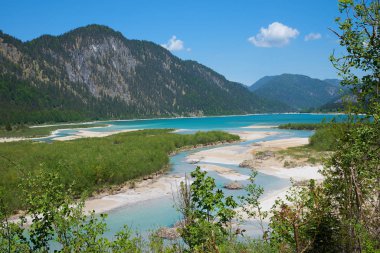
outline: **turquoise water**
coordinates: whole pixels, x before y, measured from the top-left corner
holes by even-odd
[[[124,224],[127,224],[136,230],[140,231],[143,235],[150,232],[152,230],[164,226],[171,226],[179,220],[180,220],[180,216],[174,206],[173,196],[166,196],[158,199],[146,201],[136,204],[119,208],[109,212],[107,220],[110,230],[107,235],[111,236],[123,227]],[[196,149],[189,151],[183,152],[171,157],[170,161],[171,165],[171,169],[168,174],[173,175],[187,175],[196,168],[196,165],[187,163],[185,158],[190,154],[205,149]],[[267,191],[265,192],[268,194],[272,191],[280,189],[289,185],[289,181],[287,180],[259,173],[256,179],[256,183],[265,187]],[[222,189],[228,197],[231,195],[235,197],[244,195],[245,194],[244,190],[230,190],[222,188],[225,184],[230,182],[230,180],[220,176],[216,172],[210,171],[208,175],[214,177],[218,189]],[[251,170],[233,165],[220,164],[216,164],[224,167],[233,169],[239,173],[250,176]],[[248,185],[249,181],[238,181],[244,185]]]
[[[156,229],[163,226],[171,226],[180,220],[181,216],[176,210],[174,206],[173,196],[166,196],[155,200],[143,202],[129,206],[122,207],[118,209],[109,212],[107,220],[110,230],[106,235],[111,237],[126,224],[138,231],[144,236]],[[171,165],[170,175],[178,174],[182,176],[188,174],[195,169],[196,165],[187,163],[186,158],[189,154],[203,150],[208,148],[204,148],[183,152],[171,157],[170,161]],[[268,175],[259,172],[255,180],[257,184],[263,186],[265,191],[264,196],[274,191],[279,190],[290,185],[290,180]],[[267,138],[239,143],[243,147],[249,148],[252,143],[260,141],[294,137],[306,137],[312,135],[311,131],[282,131],[278,135],[267,137]],[[214,178],[218,189],[222,189],[228,197],[231,195],[236,198],[245,194],[245,190],[229,190],[222,187],[231,181],[221,176],[215,172],[211,171],[207,174]],[[260,233],[256,224],[247,223],[242,226],[247,230],[246,236],[258,236]],[[251,175],[251,170],[246,168],[241,168],[235,165],[224,164],[208,163],[222,166],[227,168],[231,168],[241,174],[247,175]],[[248,185],[249,181],[238,181],[244,185]]]
[[[181,129],[181,133],[191,133],[199,130],[258,131],[277,131],[277,135],[267,137],[259,140],[242,142],[238,144],[243,148],[249,148],[252,143],[264,140],[270,140],[295,137],[307,137],[311,135],[313,131],[297,131],[265,128],[265,125],[277,125],[285,123],[316,123],[324,120],[328,121],[335,117],[341,119],[345,116],[326,114],[264,114],[262,115],[232,116],[218,117],[187,118],[165,119],[137,120],[113,121],[108,121],[102,122],[110,125],[109,127],[89,129],[85,130],[98,132],[129,129],[143,129],[166,128]],[[107,234],[110,238],[126,224],[132,228],[139,231],[142,235],[146,235],[153,230],[163,226],[171,226],[181,218],[175,208],[172,196],[166,196],[160,198],[122,207],[111,211],[108,214],[107,222],[110,229]],[[171,165],[170,175],[178,175],[183,176],[195,169],[196,165],[186,163],[186,158],[190,153],[199,151],[200,149],[183,152],[171,157],[170,161]],[[263,186],[266,194],[290,185],[289,180],[258,173],[256,183]],[[231,191],[222,188],[224,184],[230,181],[220,176],[214,172],[208,172],[210,176],[214,177],[218,188],[223,189],[226,195],[231,195],[236,197],[245,194],[244,190]],[[250,176],[251,170],[232,165],[220,164],[216,164],[221,166],[233,169],[242,174]],[[66,130],[58,131],[55,137],[67,136],[75,134],[78,130]],[[252,236],[258,233],[253,224],[245,224],[246,228]],[[264,128],[258,129],[241,128],[252,125],[262,125]],[[39,139],[45,141],[51,141],[52,137]],[[245,185],[249,181],[239,181]]]
[[[277,125],[287,123],[313,123],[320,122],[323,120],[330,120],[335,117],[336,118],[341,119],[346,116],[329,114],[258,114],[256,115],[233,116],[213,117],[187,118],[157,119],[139,120],[102,121],[101,123],[109,124],[109,127],[86,129],[88,131],[100,132],[109,131],[129,129],[152,129],[156,128],[160,129],[165,128],[183,129],[182,133],[190,133],[202,130],[242,130],[239,128],[254,125]],[[58,131],[54,137],[61,137],[68,136],[75,134],[78,130],[70,129]],[[43,141],[50,141],[53,137],[46,138],[37,139]]]

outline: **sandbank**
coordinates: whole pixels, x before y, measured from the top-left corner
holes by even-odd
[[[6,137],[2,138],[0,138],[0,143],[10,142],[14,142],[19,141],[28,140],[28,138],[11,137],[8,138]]]
[[[270,132],[264,131],[266,132],[254,131],[229,131],[229,133],[239,135],[242,141],[248,141],[261,139],[266,137],[276,135],[280,133],[276,132]]]
[[[81,138],[85,138],[104,137],[109,136],[115,134],[126,132],[136,131],[139,129],[126,129],[124,130],[111,131],[103,132],[98,132],[86,130],[79,130],[75,133],[72,135],[62,137],[58,137],[52,139],[54,140],[59,141],[65,141],[77,139]]]
[[[262,148],[269,149],[272,151],[274,151],[282,149],[286,149],[286,148],[299,146],[306,145],[309,143],[309,139],[307,138],[286,138],[288,139],[283,139],[267,141],[259,142],[256,144],[256,148],[260,146]]]
[[[107,194],[103,196],[99,196],[85,201],[85,206],[84,211],[87,212],[94,210],[97,213],[102,213],[110,211],[110,210],[134,204],[139,202],[166,197],[173,197],[173,195],[177,190],[180,183],[186,179],[184,177],[172,176],[162,176],[155,179],[144,180],[136,184],[134,188],[129,188],[125,187],[115,194]]]
[[[247,160],[252,158],[252,155],[248,147],[237,145],[232,145],[228,146],[220,147],[201,151],[191,154],[185,159],[189,163],[196,163],[200,162],[213,163],[217,163],[235,165],[239,165],[242,161]]]
[[[217,172],[219,176],[223,177],[232,181],[237,181],[248,180],[250,177],[246,175],[239,173],[236,171],[231,169],[216,165],[208,164],[196,164],[204,171],[213,171]]]

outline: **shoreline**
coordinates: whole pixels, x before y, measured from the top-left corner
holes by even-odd
[[[207,171],[205,172],[213,171],[217,173],[218,175],[231,181],[242,181],[247,180],[251,177],[250,176],[242,174],[232,169],[231,169],[217,165],[209,164],[197,164],[197,166],[199,166],[202,172],[203,171]]]
[[[126,122],[135,121],[160,120],[190,119],[199,118],[218,118],[239,116],[246,117],[258,115],[281,115],[279,114],[289,115],[345,115],[342,113],[307,113],[291,112],[286,113],[263,113],[243,114],[221,115],[194,116],[184,117],[185,116],[178,117],[144,118],[122,119],[116,119],[114,120],[110,119],[106,120],[82,121],[76,122],[62,123],[43,125],[33,125],[29,128],[34,128],[54,126],[63,126],[79,124],[88,125],[88,124],[105,123],[107,126],[106,127],[112,126],[112,124],[107,124],[107,122],[113,122],[111,121],[119,122],[128,121]],[[82,128],[64,128],[55,130],[49,135],[41,137],[32,138],[18,137],[0,137],[0,143],[19,141],[40,139],[43,138],[54,138],[57,132],[63,130],[80,129]],[[271,128],[275,128],[279,125],[260,125],[252,124],[254,125],[244,126],[239,128],[246,129],[256,129]],[[70,138],[67,136],[69,138],[61,140],[68,140],[77,139],[74,137]],[[85,129],[92,129],[100,127],[94,127],[90,128]],[[142,130],[141,128],[137,130]],[[56,138],[61,138],[60,136]]]
[[[168,188],[172,189],[171,194],[176,194],[173,191],[173,185],[178,184],[186,178],[181,175],[167,175],[163,169],[164,172],[154,177],[147,180],[141,179],[141,177],[134,190],[128,189],[130,181],[126,182],[123,186],[119,186],[120,190],[115,193],[103,191],[90,198],[85,201],[86,210],[93,210],[97,213],[108,212],[121,207],[157,198],[168,196]],[[180,148],[168,155],[171,156],[175,155],[181,152],[208,147],[214,147],[220,145],[238,143],[243,140],[233,142],[220,142],[207,145],[200,145]],[[230,180],[234,179],[247,180],[250,176],[243,175],[227,168],[224,168],[229,172],[225,172],[224,176]],[[147,196],[146,193],[149,193],[153,191],[153,197]],[[262,137],[261,133],[260,135],[256,135],[258,140]],[[263,136],[267,136],[265,132]],[[195,167],[198,165],[193,163]],[[131,202],[126,201],[130,199]]]
[[[181,179],[182,181],[186,178],[178,175],[167,175],[170,164],[167,164],[160,170],[151,174],[130,180],[118,185],[113,185],[106,188],[100,189],[92,193],[92,196],[88,197],[84,200],[84,211],[86,212],[95,211],[95,213],[105,213],[119,208],[125,206],[136,203],[143,202],[148,200],[162,198],[168,195],[166,190],[169,185],[172,194],[174,189],[171,187],[174,183],[179,185],[180,181],[177,180]],[[242,142],[239,139],[238,141],[228,142],[217,142],[209,144],[200,144],[193,146],[181,147],[167,155],[172,156],[178,154],[178,153],[201,148],[216,146],[226,144]],[[10,216],[9,220],[13,222],[17,222],[19,218],[25,214],[24,210],[17,210],[16,213]],[[153,191],[153,198],[149,196],[144,196],[143,190],[155,190],[157,185],[161,185],[158,195],[155,195],[155,191]],[[131,202],[122,201],[124,196],[128,198],[128,194],[133,196],[137,191],[136,198],[131,198]],[[27,216],[27,221],[26,226],[30,222]],[[142,198],[137,197],[139,196],[143,196]]]
[[[57,141],[67,141],[84,138],[98,138],[105,137],[116,134],[128,132],[137,131],[141,129],[130,129],[118,130],[110,131],[98,132],[90,131],[82,129],[78,129],[78,130],[75,134],[67,136],[57,137],[52,138],[52,140]],[[49,136],[47,137],[43,137],[46,138],[50,138],[53,136]],[[62,130],[56,130],[58,132]],[[110,126],[109,124],[108,128]]]
[[[98,194],[85,201],[87,210],[92,209],[89,207],[93,207],[96,213],[103,212],[108,212],[121,207],[149,200],[172,195],[175,191],[173,192],[173,187],[184,179],[184,175],[167,175],[166,173],[162,173],[148,180],[143,180],[137,183],[134,189],[129,189],[127,185],[125,185],[115,193],[101,192]],[[223,177],[232,181],[246,180],[250,177],[240,173],[232,169],[226,168],[221,165],[204,164],[205,160],[200,159],[196,161],[188,159],[191,155],[185,158],[187,162],[196,166],[200,166],[203,171],[215,171],[218,175]],[[279,168],[277,170],[271,170],[263,168],[258,170],[261,173],[278,177],[290,179],[296,175],[300,175],[295,180],[304,180],[308,179],[311,171],[315,172],[319,169],[314,166],[310,166],[306,167],[293,169]],[[227,143],[216,143],[211,145],[201,145],[194,147],[188,147],[176,150],[176,151],[170,154],[170,156],[186,151],[206,147],[213,147],[213,148],[205,150],[206,151],[218,149],[228,149],[239,145],[231,145],[219,147],[215,146]],[[268,193],[263,200],[266,206],[272,206],[274,202],[277,198],[285,195],[289,187],[285,187],[285,188]],[[289,140],[298,139],[296,138],[289,138],[289,139],[269,141],[265,143],[270,147],[274,142],[277,146],[281,146],[281,142],[285,142],[285,147],[289,146]],[[305,138],[298,138],[305,142]],[[258,146],[252,145],[253,149]],[[169,189],[172,190],[171,194],[169,194]],[[298,173],[303,170],[305,173]],[[282,171],[283,172],[279,174],[278,171]],[[203,151],[200,151],[195,153],[196,154]],[[152,197],[148,195],[152,193]],[[131,182],[130,181],[125,183],[127,184]]]
[[[309,143],[309,138],[289,138],[285,139],[257,142],[245,149],[235,145],[227,146],[218,148],[214,148],[192,154],[187,157],[187,162],[199,162],[202,169],[202,162],[208,163],[225,164],[242,165],[243,162],[256,160],[255,155],[264,151],[273,153],[291,147],[295,147],[305,145]],[[323,177],[318,171],[323,167],[320,165],[315,165],[307,164],[290,168],[285,167],[282,160],[278,160],[278,157],[270,156],[270,157],[262,160],[252,169],[264,174],[290,180],[301,181],[312,179],[314,179],[319,182],[323,181]],[[287,186],[283,188],[272,192],[267,192],[260,200],[260,205],[263,209],[263,211],[269,211],[278,198],[284,199],[290,186]],[[217,172],[221,177],[225,172],[229,177],[228,173],[234,172],[233,170],[214,165],[211,168],[210,165],[206,164],[206,169]],[[242,210],[242,206],[236,209],[238,216],[244,217],[244,213]],[[245,217],[246,220],[252,220],[246,216]]]
[[[111,212],[113,210],[138,203],[155,199],[174,196],[180,182],[184,180],[184,175],[167,174],[168,167],[157,172],[147,176],[125,182],[124,184],[112,186],[93,193],[93,195],[85,200],[84,212],[94,211],[97,213]],[[186,161],[195,166],[199,165],[203,170],[215,171],[219,175],[231,181],[248,180],[249,176],[242,174],[235,170],[223,167],[223,164],[231,164],[238,165],[247,158],[252,159],[254,150],[265,147],[271,149],[286,148],[290,146],[298,146],[308,142],[308,138],[291,138],[260,142],[242,146],[234,143],[243,141],[232,142],[214,143],[207,145],[201,145],[185,147],[176,150],[168,155],[171,156],[189,150],[206,147],[212,147],[212,148],[193,153],[186,157]],[[316,171],[315,165],[307,168],[287,169],[282,167],[275,169],[259,168],[258,171],[265,174],[283,178],[291,178],[297,175],[297,180],[309,179],[311,170]],[[288,187],[266,194],[261,201],[263,206],[267,208],[271,207],[277,198],[285,196]],[[271,132],[251,131],[250,140],[259,139],[276,134],[275,132]],[[233,134],[247,134],[244,130],[239,133],[234,130]],[[220,165],[203,164],[209,162],[221,163]],[[218,146],[225,143],[233,145]],[[10,218],[17,219],[18,215],[15,215]],[[299,172],[304,170],[304,174]],[[115,132],[110,133],[115,135]]]
[[[134,204],[151,200],[173,196],[173,189],[178,188],[181,182],[186,179],[183,177],[172,175],[165,175],[165,173],[154,176],[150,176],[137,182],[134,185],[129,181],[115,193],[108,193],[110,194],[103,193],[85,200],[84,212],[88,213],[94,210],[96,214],[109,212],[116,209],[129,206]]]
[[[102,213],[111,211],[115,209],[137,203],[146,201],[148,200],[162,198],[174,194],[173,190],[173,186],[179,187],[180,182],[185,180],[185,176],[175,175],[168,175],[167,172],[170,166],[169,163],[166,167],[155,173],[149,175],[125,182],[121,185],[111,186],[117,191],[106,189],[101,190],[93,196],[85,200],[85,211],[95,211],[95,213]],[[168,155],[173,156],[181,152],[202,148],[241,142],[241,140],[233,142],[219,142],[208,144],[201,144],[194,146],[190,146],[179,148]],[[151,198],[148,193],[153,193]],[[131,184],[135,184],[133,188],[131,188]],[[170,187],[170,195],[168,190]],[[131,202],[127,202],[129,198]],[[106,206],[108,202],[109,206]],[[146,196],[147,192],[148,196]]]
[[[59,135],[56,134],[64,130],[71,130],[86,131],[91,132],[87,130],[89,129],[106,128],[112,126],[111,124],[105,124],[105,126],[98,126],[86,128],[77,127],[75,128],[64,128],[51,131],[48,135],[44,136],[36,137],[0,137],[0,143],[12,142],[21,141],[30,141],[37,140],[45,138],[53,138]],[[37,126],[30,126],[30,128],[39,128],[55,126],[60,126],[58,125],[39,125]],[[75,123],[72,123],[68,124],[60,124],[63,126],[74,125],[78,125]],[[89,122],[87,123],[85,122],[80,124],[87,125],[94,124],[94,122]],[[64,136],[67,137],[71,137],[69,136]],[[77,139],[78,138],[73,138],[73,139]],[[71,139],[67,139],[67,140],[71,140]],[[57,137],[57,138],[61,138],[59,137]],[[71,135],[74,136],[76,135]]]
[[[300,114],[309,115],[346,115],[343,113],[335,112],[329,113],[330,112],[322,113],[309,113],[291,112],[287,112],[285,113],[262,113],[242,114],[220,115],[213,115],[197,116],[193,116],[185,117],[187,116],[171,117],[160,117],[144,118],[122,119],[112,119],[102,120],[86,121],[82,121],[66,123],[61,123],[46,125],[34,125],[30,126],[31,128],[36,127],[58,126],[60,125],[81,124],[88,124],[101,123],[113,121],[117,122],[126,121],[136,121],[157,120],[171,120],[176,119],[209,118],[220,118],[224,117],[245,116],[266,115],[276,115],[280,114],[291,115],[302,115]]]

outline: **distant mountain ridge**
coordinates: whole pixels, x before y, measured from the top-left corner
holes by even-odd
[[[173,55],[167,50],[153,42],[126,39],[121,33],[100,25],[91,25],[75,29],[59,36],[44,35],[31,41],[23,42],[0,31],[0,124],[7,122],[33,122],[62,121],[109,118],[132,118],[235,114],[291,111],[291,108],[279,102],[271,101],[249,92],[247,88],[241,84],[229,81],[223,76],[209,68],[194,61],[184,61]]]
[[[337,79],[325,79],[322,81],[327,82],[336,86],[340,87],[341,80]]]
[[[258,96],[274,101],[278,101],[287,105],[298,111],[314,108],[318,108],[331,101],[339,99],[341,95],[341,88],[339,85],[340,81],[337,79],[329,79],[325,80],[315,79],[304,75],[290,74],[283,74],[281,75],[264,77],[249,87],[250,91]]]

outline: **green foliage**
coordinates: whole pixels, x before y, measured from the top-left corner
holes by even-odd
[[[168,165],[169,159],[168,155],[178,148],[195,146],[199,144],[208,144],[225,141],[235,141],[240,137],[217,131],[201,132],[191,135],[174,134],[167,130],[147,130],[124,133],[102,138],[87,138],[64,142],[42,143],[28,142],[0,143],[0,174],[0,185],[4,190],[4,199],[11,210],[26,208],[25,203],[19,194],[20,190],[19,185],[21,179],[27,176],[29,172],[33,174],[40,170],[57,172],[60,182],[67,187],[72,185],[73,195],[78,196],[83,192],[92,193],[99,190],[160,171]]]
[[[12,131],[12,125],[11,127],[10,123],[7,123],[5,127],[5,130],[9,132],[10,131]]]
[[[32,244],[32,250],[36,251],[39,250],[49,250],[49,241],[54,237],[53,222],[58,215],[59,209],[67,201],[66,196],[62,194],[67,188],[59,182],[58,174],[52,174],[42,171],[37,173],[35,177],[30,176],[26,177],[21,188],[23,191],[23,201],[29,204],[28,207],[28,212],[31,216],[32,224],[29,229],[30,241]],[[67,195],[71,195],[69,191]]]
[[[380,74],[379,56],[380,48],[378,27],[380,16],[380,1],[340,0],[339,5],[342,16],[335,19],[339,26],[340,32],[332,31],[338,36],[340,43],[346,50],[341,56],[332,55],[330,59],[342,78],[342,85],[350,87],[356,100],[346,102],[346,111],[351,116],[344,127],[318,130],[315,135],[315,141],[321,140],[327,135],[332,143],[321,147],[331,146],[334,151],[331,157],[326,163],[323,172],[325,179],[323,185],[325,193],[325,198],[329,203],[330,217],[323,219],[330,225],[323,228],[334,228],[334,233],[328,238],[334,251],[349,252],[377,252],[380,248],[380,238],[378,230],[379,225],[380,189],[379,167],[380,161],[379,153],[380,147],[379,125],[380,99],[379,88],[380,82],[379,78]],[[358,112],[372,120],[363,124],[356,121]]]
[[[378,115],[380,111],[379,108],[380,90],[380,66],[379,61],[380,43],[380,38],[378,29],[380,17],[380,0],[375,0],[371,1],[355,0],[345,1],[341,0],[339,1],[341,16],[336,19],[340,32],[332,31],[338,36],[340,43],[346,50],[345,54],[337,56],[332,55],[330,59],[342,78],[343,78],[342,85],[351,87],[353,93],[357,98],[358,103],[350,110],[360,113],[364,113],[368,115]],[[358,73],[362,74],[361,78]]]
[[[343,135],[345,129],[348,127],[347,124],[336,124],[333,123],[325,125],[325,127],[318,128],[314,134],[310,137],[309,144],[312,149],[319,151],[332,151],[336,150],[336,143],[339,138]]]
[[[242,202],[241,205],[243,211],[247,214],[248,218],[252,219],[252,218],[257,220],[259,221],[259,225],[264,237],[264,239],[267,239],[267,235],[264,226],[264,221],[268,216],[268,212],[263,210],[261,206],[260,205],[259,198],[263,195],[264,191],[263,187],[256,184],[255,183],[255,179],[257,175],[257,171],[254,171],[250,177],[249,179],[250,183],[246,186],[245,191],[246,189],[246,195],[244,196],[239,197]]]
[[[4,196],[3,189],[0,188],[0,252],[26,252],[29,250],[29,246],[25,244],[26,237],[25,239],[24,231],[22,227],[25,221],[22,219],[17,222],[9,220],[9,209],[5,200],[3,197]]]
[[[256,240],[251,238],[247,239],[235,240],[231,240],[223,242],[219,245],[219,252],[222,253],[276,253],[279,251],[278,250],[268,243],[264,241],[260,240]]]
[[[84,213],[83,207],[84,205],[83,198],[77,201],[72,198],[70,193],[72,189],[61,184],[58,173],[42,170],[37,173],[25,179],[22,185],[22,189],[25,195],[26,205],[31,207],[24,213],[30,222],[28,229],[16,222],[8,222],[6,213],[0,212],[0,248],[1,252],[51,252],[54,248],[54,252],[107,252],[166,253],[197,252],[201,253],[212,252],[228,253],[239,252],[260,252],[264,253],[277,252],[270,244],[257,240],[236,240],[236,237],[227,236],[227,224],[219,221],[226,217],[231,218],[232,210],[236,205],[226,198],[217,197],[215,204],[218,208],[210,207],[215,211],[209,212],[202,208],[197,211],[201,213],[197,221],[202,222],[195,227],[196,222],[188,224],[194,229],[198,229],[198,233],[207,233],[195,235],[206,240],[202,245],[196,245],[192,248],[184,248],[179,242],[165,243],[153,234],[148,238],[143,238],[132,231],[126,226],[113,237],[112,241],[104,236],[107,226],[104,219],[105,215],[96,215],[92,212]],[[212,180],[197,169],[193,173],[197,181],[196,186],[201,186],[202,190],[198,193],[194,185],[192,192],[197,196],[201,196],[210,203],[214,202],[212,195],[205,193],[210,191],[215,192]],[[21,223],[26,222],[23,217]]]
[[[336,218],[340,220],[342,224],[342,243],[347,250],[352,250],[363,245],[363,240],[370,238],[374,241],[378,240],[378,236],[375,227],[379,228],[379,214],[376,210],[379,200],[378,198],[380,190],[379,183],[379,166],[380,162],[379,151],[380,129],[378,123],[358,126],[346,129],[344,133],[338,140],[336,144],[336,150],[330,161],[326,165],[323,171],[325,178],[325,186],[332,205],[336,211]],[[376,244],[378,248],[380,245]]]
[[[39,82],[33,84],[29,81],[21,80],[14,76],[0,72],[0,125],[4,125],[8,123],[12,124],[33,123],[35,124],[47,122],[51,122],[76,121],[89,119],[85,104],[81,101],[75,98],[71,91],[63,87],[59,88],[51,85],[47,85]],[[80,110],[77,108],[83,108]]]
[[[324,201],[323,188],[315,184],[314,180],[310,180],[307,186],[293,186],[286,196],[286,202],[282,199],[276,200],[275,205],[271,208],[272,215],[269,226],[270,228],[270,242],[278,247],[279,252],[305,252],[312,248],[315,243],[316,236],[320,233],[325,232],[319,230],[323,216],[327,211]]]
[[[54,246],[54,252],[68,253],[73,252],[134,252],[138,253],[149,252],[174,252],[172,246],[164,247],[162,240],[157,238],[146,241],[139,236],[133,236],[131,230],[126,226],[116,234],[114,240],[107,239],[103,234],[108,230],[105,220],[106,214],[97,215],[93,212],[87,213],[84,212],[84,200],[74,201],[71,196],[71,187],[68,188],[60,183],[58,174],[45,171],[40,171],[39,173],[26,179],[22,187],[25,194],[26,205],[30,207],[26,211],[26,217],[32,221],[28,228],[21,226],[26,220],[21,217],[21,224],[10,222],[7,220],[7,216],[0,212],[0,248],[1,252],[51,252]]]
[[[181,228],[181,235],[185,243],[189,246],[190,252],[219,252],[218,245],[228,238],[230,225],[229,223],[235,215],[235,211],[233,209],[237,207],[237,204],[231,196],[225,197],[223,191],[216,189],[215,181],[213,178],[206,176],[207,172],[202,172],[198,166],[191,174],[191,176],[194,180],[190,187],[189,205],[185,207],[184,212],[186,224],[182,230]],[[183,183],[182,185],[182,189],[186,189]]]
[[[323,161],[329,156],[331,152],[323,150],[317,150],[313,148],[309,145],[303,145],[305,146],[292,147],[282,150],[277,151],[278,157],[279,159],[284,160],[283,166],[286,167],[296,167],[303,163],[304,160],[307,159],[306,162],[314,165],[317,164],[322,164]],[[300,163],[296,163],[298,161],[286,160],[287,155],[288,156],[295,159],[300,161]]]
[[[331,122],[329,123],[291,123],[279,125],[280,130],[281,129],[304,130],[316,130],[314,134],[310,138],[310,142],[307,147],[317,151],[331,151],[335,150],[336,146],[336,142],[339,137],[342,136],[344,129],[348,127],[346,123],[339,123]],[[294,148],[295,151],[300,148]]]
[[[283,129],[300,130],[315,130],[326,127],[326,124],[324,123],[289,123],[285,124],[282,124],[278,126],[279,129]]]

